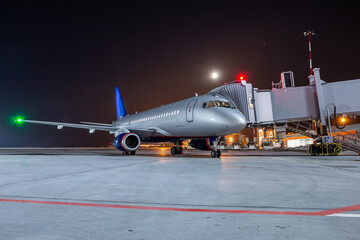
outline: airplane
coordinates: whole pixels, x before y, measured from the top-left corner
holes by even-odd
[[[207,94],[193,97],[134,114],[130,115],[126,113],[125,107],[118,87],[115,88],[117,119],[110,124],[89,122],[71,123],[30,120],[25,120],[20,118],[16,120],[19,124],[23,122],[48,125],[55,125],[59,130],[65,127],[88,129],[90,134],[96,131],[107,131],[115,136],[112,145],[117,149],[128,155],[134,155],[142,142],[171,142],[175,144],[171,149],[171,154],[176,155],[183,153],[182,145],[182,141],[190,139],[189,145],[194,148],[201,150],[207,150],[211,151],[211,157],[218,158],[221,156],[220,148],[220,137],[237,132],[245,128],[247,124],[246,119],[243,114],[239,111],[231,101],[220,96]]]

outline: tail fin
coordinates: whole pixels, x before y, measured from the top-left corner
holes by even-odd
[[[115,87],[116,104],[117,118],[118,119],[127,115],[123,101],[118,87]]]

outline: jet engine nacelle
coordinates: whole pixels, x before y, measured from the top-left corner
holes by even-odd
[[[189,143],[190,146],[197,149],[202,150],[213,150],[213,142],[215,141],[215,137],[214,139],[210,138],[206,138],[202,139],[192,139]]]
[[[140,146],[141,141],[138,135],[137,135],[133,133],[122,133],[115,138],[112,143],[115,148],[121,151],[125,151],[129,152],[134,151]]]

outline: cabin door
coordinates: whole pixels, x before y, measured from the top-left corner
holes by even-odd
[[[193,99],[195,100],[191,100],[188,105],[187,108],[186,114],[186,118],[187,122],[191,122],[194,121],[194,108],[197,101],[197,99]]]

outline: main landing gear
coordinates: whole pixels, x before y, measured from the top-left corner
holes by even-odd
[[[123,151],[123,155],[135,155],[136,153],[136,151]]]
[[[183,148],[181,147],[182,143],[181,141],[179,142],[174,143],[177,145],[175,147],[174,145],[171,149],[171,153],[172,155],[176,155],[183,154]]]
[[[183,153],[183,148],[181,146],[177,147],[178,146],[173,146],[171,149],[171,154],[174,155],[178,155]]]

